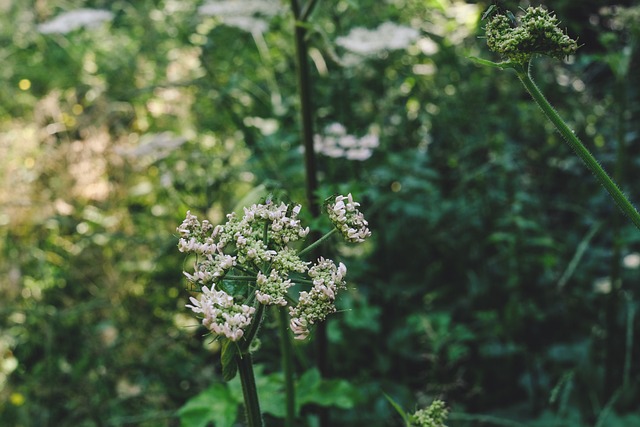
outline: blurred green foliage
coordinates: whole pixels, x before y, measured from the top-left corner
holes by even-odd
[[[513,74],[475,66],[467,56],[490,57],[482,39],[481,14],[490,4],[447,0],[322,1],[309,21],[316,133],[338,122],[353,136],[378,135],[380,144],[365,161],[319,156],[320,200],[335,192],[352,192],[361,200],[375,236],[363,249],[335,246],[335,255],[346,260],[351,287],[328,326],[332,386],[324,389],[312,374],[313,345],[296,347],[300,381],[314,379],[299,402],[332,406],[332,426],[388,426],[401,424],[384,392],[405,408],[424,407],[437,396],[451,405],[450,425],[632,426],[638,424],[638,296],[640,235],[617,210],[527,97]],[[188,209],[217,223],[259,184],[275,188],[303,202],[304,174],[299,134],[291,16],[284,1],[278,13],[261,17],[268,30],[236,28],[229,19],[198,14],[203,2],[173,0],[0,2],[0,80],[0,352],[0,420],[13,426],[176,426],[194,408],[228,426],[238,417],[237,390],[220,384],[220,367],[214,364],[219,347],[184,309],[189,294],[180,273],[186,261],[176,250],[175,229]],[[638,7],[634,2],[559,2],[548,3],[582,46],[569,63],[535,60],[534,78],[552,103],[636,202],[640,201],[636,171],[640,169]],[[416,29],[420,36],[401,49],[382,50],[364,58],[351,55],[335,41],[357,27],[373,29],[388,21]],[[114,18],[95,26],[52,35],[39,32],[37,26],[77,7],[112,11]],[[268,318],[257,360],[264,368],[265,389],[278,384],[279,352]],[[498,7],[516,10],[519,2],[504,1]],[[304,419],[313,419],[313,410],[302,407]]]

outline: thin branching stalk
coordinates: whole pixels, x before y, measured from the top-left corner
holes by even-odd
[[[323,243],[329,238],[336,232],[339,231],[335,228],[333,228],[333,229],[317,240],[310,245],[305,248],[298,253],[298,256],[301,256],[311,251],[319,246]]]

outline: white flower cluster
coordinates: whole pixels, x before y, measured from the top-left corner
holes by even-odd
[[[354,201],[350,192],[347,196],[338,195],[333,203],[328,203],[326,208],[330,219],[334,225],[347,241],[354,243],[360,243],[370,236],[371,232],[368,228],[368,223],[365,219],[363,214],[358,209],[360,204]]]
[[[83,8],[62,13],[51,20],[38,25],[37,30],[43,34],[65,34],[82,27],[89,28],[93,28],[106,21],[110,21],[115,17],[112,12],[105,10]]]
[[[234,213],[228,214],[226,224],[214,226],[207,220],[200,221],[188,211],[185,219],[177,229],[180,237],[178,247],[181,252],[197,254],[197,259],[192,273],[184,272],[185,276],[200,291],[199,298],[191,297],[187,307],[202,318],[202,324],[214,334],[236,341],[243,337],[248,326],[254,321],[261,320],[253,318],[259,304],[285,306],[295,299],[289,295],[289,290],[296,282],[305,283],[301,276],[306,274],[312,280],[312,289],[300,292],[298,302],[288,307],[292,318],[290,325],[296,339],[305,339],[309,333],[309,327],[335,311],[335,300],[338,290],[345,287],[346,267],[341,262],[337,267],[332,261],[321,258],[313,265],[302,260],[298,252],[287,245],[309,235],[309,228],[303,228],[298,217],[301,207],[268,202],[264,204],[255,204],[245,209],[241,219]],[[357,209],[358,205],[350,195],[337,197],[329,209],[330,216],[344,229],[343,233],[352,242],[362,242],[370,233],[366,227],[367,223]]]
[[[198,8],[198,14],[205,16],[215,16],[222,18],[223,24],[233,27],[252,33],[263,33],[267,31],[269,23],[264,19],[257,17],[259,15],[269,18],[281,12],[282,8],[281,4],[276,0],[216,0],[207,2]]]
[[[367,29],[359,27],[353,29],[345,36],[337,37],[336,44],[348,51],[361,56],[373,56],[387,51],[405,49],[419,38],[419,33],[416,29],[391,22],[386,22],[373,29]]]
[[[296,339],[305,339],[309,334],[309,327],[318,321],[324,320],[326,316],[336,311],[335,302],[337,291],[346,287],[344,279],[346,273],[346,269],[345,265],[341,263],[337,267],[331,260],[327,260],[321,257],[315,265],[309,269],[308,275],[313,280],[313,288],[308,292],[304,291],[300,292],[299,300],[296,307],[290,307],[289,311],[291,318],[290,327]]]
[[[280,204],[269,203],[253,205],[244,209],[244,216],[239,220],[235,213],[227,215],[227,222],[223,225],[213,226],[207,219],[201,222],[188,210],[184,222],[176,229],[180,236],[178,247],[181,252],[198,254],[193,273],[183,272],[188,280],[203,291],[199,300],[191,298],[192,304],[187,306],[194,312],[203,316],[203,325],[213,332],[235,341],[244,336],[242,331],[250,322],[255,308],[245,305],[235,304],[233,297],[220,288],[221,283],[231,270],[242,265],[244,273],[257,271],[255,278],[256,288],[254,292],[255,298],[258,302],[267,305],[287,305],[285,296],[292,283],[287,277],[290,271],[305,273],[308,267],[287,244],[305,237],[309,232],[309,228],[303,228],[298,217],[300,205],[290,207],[284,203]],[[262,273],[261,268],[266,265],[270,270],[269,274]]]
[[[191,305],[186,305],[186,307],[191,308],[194,313],[202,314],[203,318],[203,325],[217,335],[223,335],[233,341],[239,340],[244,335],[244,330],[251,322],[255,308],[250,306],[235,304],[233,298],[223,291],[203,286],[201,290],[202,292],[199,299],[190,296]]]
[[[314,135],[314,148],[316,152],[332,158],[345,158],[349,160],[354,160],[363,161],[371,157],[374,148],[379,147],[379,138],[376,134],[370,133],[360,138],[346,133],[345,127],[341,124],[337,123],[333,123],[325,128],[324,135]]]

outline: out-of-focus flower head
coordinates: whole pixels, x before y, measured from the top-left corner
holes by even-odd
[[[104,22],[110,21],[114,18],[114,14],[109,11],[96,9],[82,8],[62,13],[51,20],[38,25],[37,30],[43,34],[65,34],[79,28],[94,28]]]

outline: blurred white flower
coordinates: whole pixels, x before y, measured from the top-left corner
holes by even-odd
[[[373,56],[385,51],[405,49],[419,38],[419,31],[413,28],[396,24],[392,22],[386,22],[372,30],[359,27],[353,29],[345,36],[338,37],[335,43],[350,52],[364,56]]]
[[[640,253],[635,252],[627,255],[623,258],[623,264],[625,268],[632,269],[636,269],[640,267]]]
[[[237,16],[251,16],[256,15],[273,16],[279,13],[282,9],[280,2],[276,0],[213,0],[204,4],[198,8],[199,15],[224,17]]]
[[[602,277],[604,278],[597,278],[593,283],[593,289],[595,293],[604,294],[608,294],[611,292],[612,288],[612,284],[610,278],[606,277]]]
[[[417,45],[421,52],[424,54],[428,56],[432,55],[438,52],[439,48],[438,44],[434,41],[431,39],[426,37],[419,40],[418,39]]]
[[[371,157],[374,148],[378,147],[379,143],[379,137],[374,133],[369,133],[359,138],[353,135],[347,134],[345,127],[341,124],[337,123],[333,123],[324,128],[324,135],[314,135],[314,148],[317,153],[334,158],[345,158],[351,160],[363,161]]]
[[[65,34],[81,27],[89,28],[93,28],[104,22],[113,20],[114,15],[111,11],[83,8],[62,13],[51,20],[43,23],[37,26],[37,30],[43,34]]]
[[[250,33],[264,33],[268,28],[268,22],[258,16],[270,18],[278,14],[283,10],[280,2],[273,0],[219,0],[208,2],[198,8],[198,14],[205,16],[215,16],[221,18],[225,25],[231,26]]]

